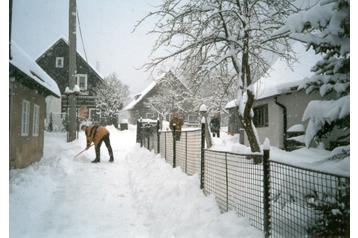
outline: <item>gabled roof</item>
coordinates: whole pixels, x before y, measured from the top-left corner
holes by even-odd
[[[43,53],[37,58],[36,62],[38,62],[38,60],[46,55],[48,51],[49,51],[55,47],[60,43],[62,42],[65,43],[69,48],[69,43],[62,37],[55,42]],[[103,80],[103,76],[85,60],[83,56],[77,51],[77,57],[78,57],[88,65],[88,66],[97,76],[99,78],[102,80]]]
[[[306,51],[306,49],[302,43],[298,42],[293,45],[293,49],[296,53],[297,61],[292,64],[290,68],[284,59],[278,58],[268,71],[266,75],[257,81],[254,86],[255,100],[261,100],[267,98],[289,93],[292,92],[296,92],[298,87],[304,78],[312,76],[311,68],[322,58],[318,55],[316,55],[314,51],[310,49],[311,50]],[[236,99],[229,102],[224,108],[229,109],[239,105]]]
[[[169,75],[175,78],[176,79],[190,92],[190,89],[186,86],[184,82],[178,78],[170,71],[164,73],[158,77],[158,78],[153,81],[140,93],[136,95],[134,100],[129,103],[123,110],[125,111],[127,110],[131,110],[149,94],[158,84],[162,79],[168,75]]]
[[[61,97],[60,91],[56,82],[37,64],[21,47],[16,44],[16,42],[12,41],[11,46],[11,57],[10,64],[15,67],[30,78],[38,85],[46,89],[52,94],[57,97]]]

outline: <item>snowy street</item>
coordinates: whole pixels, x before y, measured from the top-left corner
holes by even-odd
[[[199,180],[197,176],[187,176],[178,168],[174,169],[161,158],[135,144],[135,127],[130,127],[128,131],[118,131],[113,127],[109,127],[112,147],[114,151],[114,164],[108,162],[109,156],[104,143],[101,149],[101,163],[97,164],[89,163],[95,156],[93,147],[73,160],[73,156],[85,147],[85,137],[81,132],[78,140],[72,143],[66,143],[66,133],[45,133],[44,157],[41,161],[21,170],[10,170],[10,237],[191,237],[263,237],[262,233],[251,227],[246,219],[237,217],[233,212],[221,214],[212,196],[205,197],[199,187]]]

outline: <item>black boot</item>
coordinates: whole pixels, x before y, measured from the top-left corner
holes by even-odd
[[[110,156],[110,158],[109,162],[113,162],[114,160],[113,156]]]
[[[99,163],[100,161],[99,157],[98,159],[97,157],[96,159],[91,162],[94,163]]]

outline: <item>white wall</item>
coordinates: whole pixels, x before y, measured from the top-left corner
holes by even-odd
[[[258,143],[262,144],[265,138],[268,137],[271,145],[276,147],[283,148],[283,109],[275,103],[275,97],[270,97],[270,98],[259,100],[255,102],[253,107],[260,106],[258,105],[268,104],[268,114],[269,126],[265,127],[257,128],[258,133],[260,142]],[[322,98],[317,91],[313,93],[308,95],[303,91],[282,95],[277,96],[277,101],[285,106],[287,110],[287,129],[296,124],[302,124],[302,117],[305,109],[309,102],[313,100],[322,100]],[[245,134],[245,145],[249,145],[246,133]]]

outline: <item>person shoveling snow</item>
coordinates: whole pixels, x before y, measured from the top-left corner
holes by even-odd
[[[88,126],[82,125],[81,130],[85,132],[87,145],[86,150],[88,150],[91,146],[92,141],[95,145],[95,149],[96,157],[92,162],[92,163],[96,163],[100,162],[100,148],[102,144],[103,140],[108,150],[110,156],[110,160],[108,161],[112,162],[114,161],[113,152],[110,142],[110,137],[109,139],[110,134],[108,130],[104,127],[96,125],[92,126]]]

